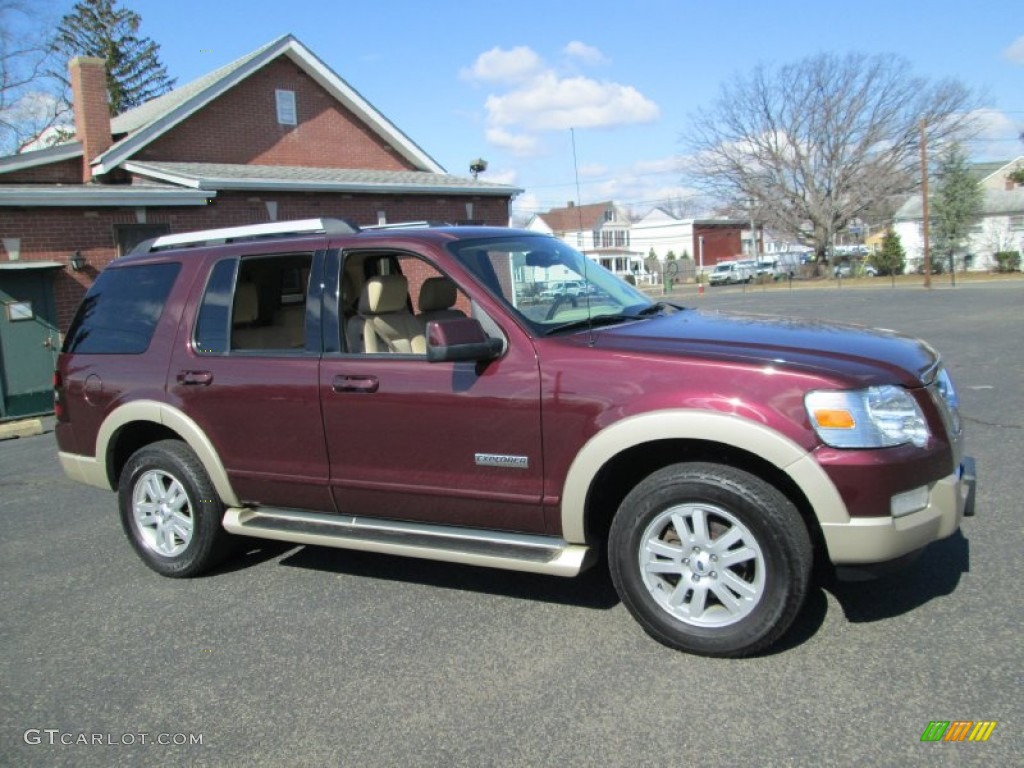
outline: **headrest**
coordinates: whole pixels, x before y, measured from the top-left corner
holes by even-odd
[[[255,284],[248,282],[237,283],[232,315],[233,324],[255,323],[259,316],[258,292]]]
[[[403,275],[384,275],[370,278],[364,286],[360,299],[359,312],[363,314],[381,314],[397,312],[407,310],[408,292],[408,281]]]
[[[419,295],[418,304],[420,312],[428,312],[449,309],[456,303],[457,295],[456,285],[448,278],[439,276],[426,279],[423,283]]]

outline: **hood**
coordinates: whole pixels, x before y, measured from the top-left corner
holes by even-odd
[[[810,319],[687,309],[636,322],[598,329],[594,346],[626,352],[684,355],[750,364],[764,364],[806,370],[854,379],[861,385],[896,383],[911,387],[929,383],[939,359],[935,350],[921,340],[891,331]]]

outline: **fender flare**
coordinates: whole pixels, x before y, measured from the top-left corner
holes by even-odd
[[[145,421],[156,423],[167,427],[179,435],[196,454],[214,485],[222,501],[229,506],[238,506],[240,502],[231,485],[226,471],[212,443],[196,422],[179,410],[165,403],[151,400],[136,400],[116,407],[103,421],[98,431],[96,445],[96,458],[102,460],[105,470],[110,443],[117,431],[130,423]]]
[[[807,451],[781,433],[747,419],[719,412],[693,409],[664,409],[627,417],[604,428],[589,439],[579,451],[567,473],[561,501],[561,520],[563,537],[569,543],[586,543],[585,516],[587,496],[593,480],[605,465],[624,450],[654,441],[686,439],[715,442],[733,447],[761,457],[789,476],[805,495],[821,524],[847,523],[850,519],[845,504],[830,478]]]

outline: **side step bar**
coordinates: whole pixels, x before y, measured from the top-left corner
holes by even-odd
[[[256,509],[232,507],[225,512],[223,527],[233,534],[312,545],[377,552],[488,567],[569,577],[576,575],[593,563],[594,551],[587,546],[570,544],[556,537],[333,515],[294,510],[263,508]]]

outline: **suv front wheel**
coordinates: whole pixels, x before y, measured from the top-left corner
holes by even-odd
[[[214,567],[231,554],[233,539],[222,527],[223,506],[199,459],[186,444],[175,440],[163,440],[141,448],[132,455],[121,473],[118,489],[121,523],[132,545],[146,564],[160,574],[172,577],[187,577],[197,575]]]
[[[788,629],[804,602],[810,578],[813,550],[808,532],[795,506],[774,487],[748,472],[717,464],[688,463],[669,466],[650,474],[627,495],[613,521],[608,543],[610,572],[619,595],[634,617],[652,637],[670,647],[702,655],[735,657],[752,654],[770,645]]]

